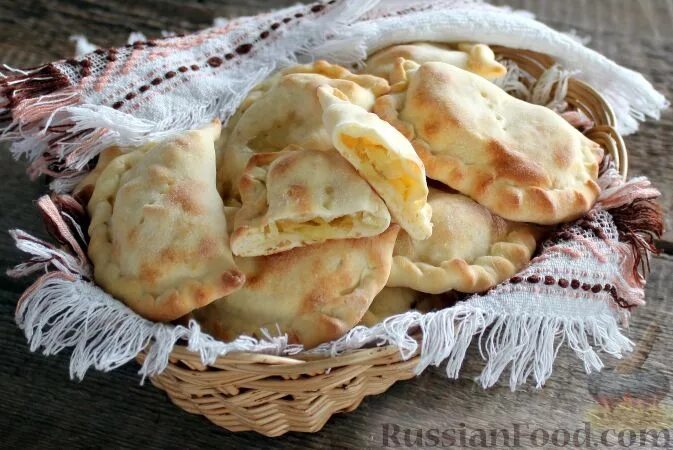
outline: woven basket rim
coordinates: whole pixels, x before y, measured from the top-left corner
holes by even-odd
[[[215,367],[238,367],[254,365],[263,365],[272,369],[283,365],[283,373],[291,374],[292,372],[303,373],[313,370],[322,370],[326,368],[325,362],[329,360],[329,368],[333,368],[363,364],[370,364],[373,359],[388,359],[392,362],[411,359],[419,354],[420,349],[413,353],[403,358],[399,348],[394,345],[382,345],[380,346],[354,349],[345,351],[337,355],[327,356],[320,354],[313,354],[308,351],[303,351],[295,355],[284,356],[247,352],[231,352],[223,356],[219,356],[214,363],[208,365]],[[203,366],[199,353],[190,351],[185,345],[176,344],[171,354],[171,358],[185,362],[197,367]],[[416,339],[420,342],[420,336]],[[292,370],[293,366],[297,370]]]
[[[387,358],[392,362],[415,359],[419,353],[422,336],[418,333],[415,338],[419,344],[418,350],[411,355],[402,356],[399,346],[392,344],[346,350],[339,354],[330,356],[312,353],[310,349],[288,356],[281,356],[249,352],[231,352],[217,358],[211,367],[239,368],[246,366],[267,366],[270,370],[282,365],[285,372],[295,366],[298,372],[306,372],[313,369],[322,370],[351,365],[370,363],[375,359]],[[616,129],[616,119],[613,109],[601,94],[590,85],[571,76],[568,83],[568,94],[566,98],[569,104],[583,112],[594,121],[594,126],[584,133],[588,138],[600,144],[613,159],[616,167],[622,177],[626,179],[628,171],[628,155],[623,139]],[[494,53],[498,56],[513,60],[524,70],[537,78],[546,69],[557,63],[549,55],[528,50],[514,49],[501,46],[492,46]],[[171,353],[171,359],[187,362],[195,367],[202,367],[200,353],[189,351],[185,344],[176,343]],[[141,362],[145,356],[141,351],[138,358]]]

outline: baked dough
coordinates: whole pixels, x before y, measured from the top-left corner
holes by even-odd
[[[388,79],[393,84],[396,80],[397,60],[401,58],[421,64],[428,62],[443,62],[471,72],[490,80],[506,75],[506,67],[496,61],[494,53],[488,45],[482,44],[461,43],[457,45],[457,50],[453,49],[448,45],[444,44],[424,42],[413,43],[393,46],[377,52],[366,60],[366,66],[363,72]]]
[[[485,208],[464,195],[431,189],[429,199],[432,210],[433,234],[428,240],[417,240],[401,231],[395,246],[393,264],[387,286],[398,287],[407,287],[427,293],[436,294],[454,290],[467,293],[484,291],[517,273],[528,263],[536,247],[537,227],[526,224],[510,222],[492,214]]]
[[[330,150],[332,146],[329,136],[322,125],[321,116],[322,112],[316,91],[319,86],[331,86],[337,88],[347,96],[349,100],[367,110],[371,110],[377,97],[390,91],[386,80],[369,75],[357,75],[340,66],[321,61],[310,64],[292,67],[273,77],[251,92],[227,126],[229,132],[222,151],[222,160],[218,172],[218,188],[225,197],[238,197],[238,179],[253,153],[279,151],[293,144],[304,148],[316,150]]]
[[[413,309],[414,305],[422,294],[409,288],[391,287],[384,287],[381,291],[374,299],[359,324],[370,327],[375,325],[381,322],[388,317],[406,312]]]
[[[377,235],[386,230],[390,223],[390,215],[384,203],[352,166],[335,151],[306,150],[299,149],[270,153],[258,153],[251,158],[241,178],[240,187],[242,206],[236,216],[231,242],[233,254],[240,256],[255,256],[266,255],[305,245],[323,242],[328,239],[356,238]]]
[[[88,204],[98,179],[103,171],[109,164],[113,160],[124,153],[120,147],[114,146],[105,149],[100,153],[95,168],[86,175],[76,186],[73,191],[73,197],[84,206]]]
[[[290,343],[298,343],[310,348],[324,342],[339,338],[359,322],[374,298],[384,286],[390,271],[392,252],[399,227],[394,225],[378,236],[365,238],[332,240],[319,244],[297,248],[273,255],[250,258],[236,258],[236,262],[246,275],[247,281],[244,287],[230,295],[192,313],[203,329],[217,338],[227,341],[233,340],[242,335],[263,337],[262,329],[266,329],[272,335],[287,333]]]
[[[398,287],[385,287],[381,291],[374,299],[372,303],[358,325],[371,327],[379,323],[392,316],[404,313],[413,310],[423,313],[442,309],[448,305],[443,296],[425,294],[408,288]]]
[[[88,253],[93,263],[95,281],[112,295],[123,301],[137,313],[151,320],[168,321],[176,319],[196,308],[203,306],[240,288],[245,280],[243,273],[236,268],[229,246],[224,206],[215,186],[215,157],[214,142],[221,130],[218,122],[199,130],[189,132],[164,142],[146,146],[118,157],[111,161],[99,176],[87,208],[91,217]]]
[[[430,221],[431,210],[427,203],[428,190],[424,166],[408,140],[392,126],[361,107],[348,101],[345,95],[336,89],[329,87],[320,87],[317,92],[323,108],[323,122],[331,137],[332,143],[339,153],[355,167],[362,177],[368,181],[385,202],[394,220],[408,233],[418,239],[424,239],[430,236],[432,229]]]
[[[589,210],[596,200],[600,190],[597,183],[598,167],[603,155],[601,147],[587,138],[552,110],[516,99],[483,78],[448,64],[433,62],[420,65],[404,60],[406,85],[403,91],[378,98],[375,110],[381,117],[394,125],[410,140],[425,165],[427,175],[469,196],[499,215],[510,220],[543,224],[555,224],[578,218]]]

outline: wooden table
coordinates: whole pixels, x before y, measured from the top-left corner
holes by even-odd
[[[589,422],[595,439],[608,427],[603,411],[588,393],[588,379],[578,359],[567,350],[561,351],[553,375],[542,391],[529,386],[512,393],[503,385],[484,391],[472,381],[481,366],[479,355],[472,350],[459,381],[448,380],[441,369],[430,370],[412,381],[398,383],[383,395],[366,399],[355,412],[334,417],[321,432],[309,435],[293,433],[274,440],[251,433],[231,433],[216,427],[202,417],[187,414],[172,405],[163,393],[148,384],[140,386],[135,363],[109,373],[90,372],[82,383],[68,380],[68,354],[49,357],[31,353],[13,319],[15,301],[29,282],[2,277],[0,284],[0,447],[16,448],[77,447],[230,447],[235,448],[280,446],[317,448],[338,447],[378,447],[384,444],[384,424],[398,424],[400,428],[454,430],[456,438],[464,431],[468,440],[474,431],[504,428],[512,434],[519,425],[522,446],[543,442],[544,432],[562,444],[567,429],[571,434]],[[209,25],[214,17],[250,14],[263,9],[293,4],[294,0],[248,0],[183,2],[179,0],[130,2],[119,0],[18,1],[0,0],[0,61],[16,66],[32,66],[72,54],[71,34],[84,34],[103,47],[124,44],[130,31],[141,31],[150,37],[160,36],[161,30],[192,31]],[[511,0],[506,3],[535,12],[541,20],[561,30],[575,29],[580,36],[591,36],[590,46],[624,65],[644,73],[667,98],[673,98],[673,31],[673,2],[669,0],[570,0],[562,1]],[[627,137],[631,175],[648,175],[662,191],[668,231],[660,245],[668,252],[654,258],[647,293],[648,305],[635,313],[628,335],[639,342],[649,324],[657,322],[662,330],[649,333],[656,340],[643,367],[643,379],[653,374],[673,375],[673,271],[673,114],[668,110],[659,123],[647,122],[636,135]],[[44,236],[36,211],[29,206],[45,189],[41,183],[27,181],[23,163],[13,161],[4,147],[0,154],[0,231],[16,227]],[[673,427],[673,400],[668,396],[658,410],[650,411],[645,424],[660,429]],[[23,258],[3,231],[0,237],[0,267],[7,268]],[[611,442],[618,442],[617,430],[605,436]],[[615,360],[604,358],[608,367],[614,366]],[[435,442],[426,433],[424,445]],[[609,388],[610,380],[597,379]]]

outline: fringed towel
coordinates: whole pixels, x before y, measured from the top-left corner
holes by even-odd
[[[14,276],[37,273],[41,275],[19,300],[15,320],[25,332],[32,349],[51,354],[71,347],[71,376],[81,378],[90,366],[109,371],[131,360],[141,350],[152,344],[140,372],[147,376],[163,371],[175,342],[185,343],[191,351],[199,352],[205,364],[233,350],[291,355],[303,349],[271,334],[261,341],[245,337],[225,344],[201,332],[196,322],[186,327],[154,323],[140,317],[91,282],[92,269],[86,255],[86,213],[67,193],[88,169],[93,158],[108,145],[132,146],[204,124],[216,116],[225,122],[252,87],[275,70],[291,64],[321,58],[345,65],[359,65],[370,52],[392,44],[413,41],[475,41],[548,53],[576,77],[596,86],[614,107],[620,132],[631,133],[645,117],[657,118],[668,102],[639,74],[622,67],[582,45],[576,38],[554,31],[524,13],[498,8],[473,0],[331,0],[228,21],[196,34],[133,42],[121,48],[103,49],[29,70],[7,69],[0,73],[0,139],[12,141],[12,153],[30,160],[30,175],[49,174],[55,193],[37,202],[57,246],[16,230],[12,232],[18,246],[32,257],[9,272]],[[477,334],[485,364],[480,380],[483,386],[492,386],[507,370],[512,388],[532,378],[539,387],[550,375],[559,345],[567,343],[590,371],[603,367],[597,350],[619,357],[633,345],[620,331],[632,308],[643,303],[647,253],[655,250],[652,239],[662,233],[662,215],[654,200],[659,194],[643,177],[624,182],[608,163],[599,178],[604,193],[587,216],[559,230],[543,244],[541,252],[524,271],[482,295],[475,295],[445,310],[424,314],[411,312],[395,316],[371,328],[359,326],[337,341],[321,345],[310,352],[330,355],[368,345],[395,344],[406,357],[420,350],[419,372],[445,361],[448,375],[456,378],[470,342]],[[552,93],[548,83],[528,99],[557,108],[559,88]],[[555,69],[548,74],[560,85],[568,73]],[[515,79],[500,80],[515,91],[518,87]],[[420,329],[424,338],[420,343],[409,334]]]

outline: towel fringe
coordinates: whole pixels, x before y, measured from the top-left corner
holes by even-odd
[[[512,391],[532,377],[540,388],[551,374],[554,360],[562,343],[566,341],[583,363],[587,372],[601,369],[603,365],[598,355],[599,350],[620,358],[624,352],[632,350],[632,342],[623,335],[614,316],[608,313],[590,317],[566,318],[553,315],[501,314],[463,303],[437,312],[424,314],[413,312],[394,316],[371,328],[357,327],[339,340],[308,351],[328,357],[369,342],[397,345],[406,359],[419,350],[415,330],[422,329],[421,358],[415,370],[418,375],[431,365],[437,366],[446,361],[446,374],[453,379],[458,377],[468,348],[474,336],[479,335],[479,349],[486,364],[478,380],[484,388],[492,386],[500,379],[505,369],[510,368],[509,385]],[[292,356],[302,350],[302,346],[288,345],[287,336],[272,336],[268,334],[261,341],[244,335],[229,343],[221,342],[202,332],[196,322],[191,321],[187,327],[152,322],[140,317],[96,286],[75,276],[60,272],[50,272],[37,280],[24,294],[17,305],[16,322],[25,333],[32,352],[41,349],[44,355],[52,355],[71,347],[70,376],[81,380],[89,367],[104,371],[112,370],[135,358],[140,351],[146,350],[147,354],[139,372],[143,378],[160,373],[166,368],[173,346],[179,342],[186,343],[189,350],[199,352],[203,364],[212,364],[217,357],[233,352],[253,352]]]

